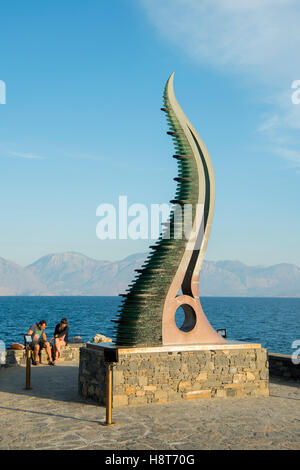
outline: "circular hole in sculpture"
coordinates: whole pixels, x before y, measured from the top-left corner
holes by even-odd
[[[196,315],[193,308],[189,305],[187,304],[183,304],[176,310],[175,317],[175,321],[177,328],[183,332],[189,332],[193,330],[196,324]]]

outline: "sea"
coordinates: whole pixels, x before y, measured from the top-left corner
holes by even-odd
[[[32,324],[45,319],[47,323],[46,333],[48,338],[52,337],[56,325],[63,317],[67,317],[70,329],[70,337],[79,336],[85,341],[90,341],[98,333],[111,337],[114,331],[114,323],[110,321],[115,317],[122,298],[118,297],[60,296],[43,297],[1,296],[0,301],[0,341],[4,342],[7,348],[14,342],[23,343],[23,336]],[[273,298],[201,297],[201,303],[204,311],[212,326],[216,329],[226,329],[227,338],[240,341],[260,343],[271,352],[286,354],[293,354],[296,347],[294,341],[300,341],[300,298]],[[181,321],[177,314],[176,323]]]

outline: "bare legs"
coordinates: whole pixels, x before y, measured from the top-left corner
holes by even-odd
[[[39,364],[39,357],[38,357],[40,349],[40,345],[38,343],[34,345],[33,355],[34,357],[34,362],[35,364]]]
[[[53,362],[55,365],[57,361],[60,356],[61,347],[65,346],[65,341],[58,338],[55,338],[53,348],[54,358]]]
[[[48,360],[49,364],[52,360],[52,356],[50,343],[49,342],[45,342],[44,345],[45,348],[47,353]]]
[[[38,343],[34,345],[33,354],[34,358],[33,358],[35,363],[38,364],[39,364],[39,354],[41,347],[39,343]],[[51,349],[50,344],[49,342],[45,342],[43,346],[46,350],[48,358],[48,361],[51,362]]]

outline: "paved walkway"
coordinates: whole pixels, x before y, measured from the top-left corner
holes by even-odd
[[[200,400],[189,402],[120,408],[113,410],[113,419],[117,425],[113,427],[103,427],[99,423],[105,421],[105,408],[92,403],[86,403],[77,395],[78,364],[64,362],[55,367],[45,366],[32,368],[32,390],[25,391],[25,367],[16,367],[0,370],[0,449],[124,449],[187,450],[210,449],[300,449],[300,385],[294,382],[275,381],[270,384],[271,397]]]

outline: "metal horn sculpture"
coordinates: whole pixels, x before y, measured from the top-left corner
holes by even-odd
[[[202,140],[180,107],[175,97],[173,86],[174,72],[168,80],[164,92],[164,106],[162,110],[166,113],[170,131],[167,133],[173,137],[176,155],[172,156],[177,160],[179,173],[175,180],[178,184],[175,199],[170,202],[174,205],[168,221],[155,245],[150,247],[152,250],[141,269],[136,270],[138,274],[124,296],[119,311],[118,319],[112,320],[117,323],[114,337],[116,345],[137,346],[152,346],[176,344],[222,343],[226,342],[213,328],[203,312],[199,298],[199,280],[212,222],[215,198],[215,185],[213,169],[208,152]],[[176,311],[181,307],[185,316],[182,326],[178,327],[175,320]],[[182,227],[188,226],[187,220],[193,219],[188,232],[182,237]],[[191,208],[189,212],[184,209]]]

